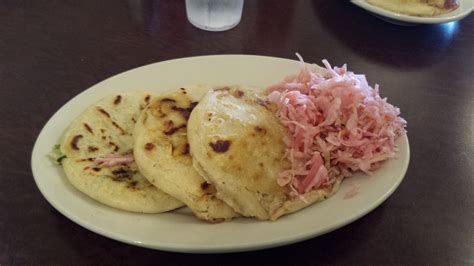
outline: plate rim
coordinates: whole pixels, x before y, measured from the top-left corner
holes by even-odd
[[[370,4],[364,0],[351,0],[350,2],[359,7],[371,13],[387,18],[401,22],[417,24],[439,24],[451,22],[460,20],[466,17],[471,13],[473,9],[472,4],[472,0],[464,0],[460,3],[462,4],[464,9],[460,13],[451,15],[446,15],[450,13],[448,13],[444,16],[426,17],[413,16],[399,13],[384,9]],[[471,2],[471,7],[463,6],[470,4],[465,2],[467,1]]]
[[[367,205],[359,212],[348,219],[332,225],[324,230],[312,232],[311,234],[303,233],[287,236],[282,240],[275,239],[253,245],[241,244],[237,243],[229,246],[223,245],[217,246],[213,248],[194,246],[194,247],[175,245],[171,246],[162,244],[161,242],[153,244],[136,240],[129,239],[110,231],[105,231],[90,221],[81,218],[66,209],[64,209],[53,200],[49,196],[39,183],[37,162],[34,160],[39,156],[47,156],[44,154],[39,154],[39,143],[41,139],[45,138],[45,129],[61,112],[66,106],[85,93],[120,75],[125,75],[132,71],[139,71],[144,68],[151,67],[154,65],[175,61],[203,59],[214,57],[248,57],[290,61],[293,63],[298,61],[284,58],[268,56],[245,54],[221,54],[219,55],[208,55],[188,57],[184,57],[156,62],[148,64],[124,71],[111,76],[93,85],[74,96],[60,107],[47,121],[42,128],[35,141],[32,152],[30,161],[34,181],[40,192],[47,201],[52,206],[59,212],[74,223],[101,236],[121,242],[137,246],[158,250],[185,253],[194,253],[198,254],[209,253],[228,253],[267,249],[291,244],[319,236],[338,229],[359,219],[375,209],[392,195],[404,179],[409,166],[411,152],[408,137],[406,133],[401,136],[406,142],[406,161],[399,173],[399,177],[381,197]]]

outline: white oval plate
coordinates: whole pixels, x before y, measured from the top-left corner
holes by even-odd
[[[215,224],[208,224],[193,217],[187,208],[163,214],[136,214],[110,208],[92,200],[72,187],[68,182],[61,168],[53,164],[47,156],[54,144],[59,143],[60,137],[71,121],[87,107],[101,98],[114,93],[136,90],[141,91],[145,90],[163,92],[187,84],[197,84],[201,83],[217,85],[242,84],[264,87],[279,81],[285,76],[298,71],[298,61],[269,57],[241,55],[215,55],[171,60],[149,65],[128,71],[110,78],[88,89],[72,99],[54,114],[39,134],[32,153],[32,169],[37,186],[46,199],[60,212],[73,221],[82,226],[101,235],[123,242],[154,249],[182,252],[203,253],[233,252],[268,248],[297,242],[323,234],[343,226],[359,218],[375,208],[391,195],[401,182],[407,169],[409,161],[409,146],[407,136],[402,136],[397,142],[399,149],[398,158],[388,161],[371,177],[361,175],[346,180],[337,194],[326,201],[316,204],[294,214],[283,217],[275,222],[264,222],[251,219],[239,218],[227,223]],[[344,196],[354,183],[360,184],[360,191],[354,198],[344,199]]]
[[[352,3],[376,15],[380,18],[394,24],[403,25],[430,24],[438,24],[450,22],[459,20],[467,16],[472,12],[473,6],[473,0],[460,0],[460,6],[455,10],[449,13],[437,16],[431,17],[424,17],[412,16],[398,13],[375,6],[370,4],[364,0],[351,0]]]

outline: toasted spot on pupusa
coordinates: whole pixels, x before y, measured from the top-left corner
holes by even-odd
[[[179,89],[175,92],[151,98],[149,105],[140,116],[134,130],[134,153],[139,169],[150,182],[164,191],[185,203],[198,218],[213,222],[222,222],[238,216],[228,205],[216,197],[215,187],[201,176],[193,167],[193,159],[190,154],[190,147],[188,141],[188,133],[187,129],[189,117],[197,102],[211,88],[204,86],[194,86]]]
[[[238,212],[245,216],[266,220],[275,220],[281,216],[301,209],[315,202],[323,200],[337,191],[340,182],[331,187],[312,191],[304,195],[306,202],[298,198],[290,198],[288,188],[279,186],[277,182],[278,173],[290,167],[290,163],[284,158],[285,146],[282,140],[286,133],[285,129],[274,115],[276,107],[267,101],[261,90],[239,86],[210,90],[192,112],[188,125],[188,137],[195,168],[214,184],[217,190],[217,195]]]
[[[135,163],[131,163],[109,167],[101,165],[93,160],[97,158],[103,158],[110,154],[122,155],[131,153],[133,144],[132,133],[135,124],[142,110],[146,105],[146,98],[149,94],[136,92],[138,93],[127,93],[114,95],[104,98],[88,108],[74,120],[65,133],[61,145],[61,152],[67,156],[62,162],[66,176],[72,185],[80,191],[98,201],[109,206],[128,211],[148,213],[158,213],[174,209],[184,205],[181,202],[172,197],[155,187],[140,174]]]

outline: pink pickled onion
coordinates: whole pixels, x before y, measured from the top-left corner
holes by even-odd
[[[340,68],[336,67],[332,68],[327,60],[322,60],[325,67],[325,72],[310,69],[298,53],[297,55],[301,62],[301,69],[299,74],[287,77],[281,82],[268,88],[269,95],[268,99],[277,104],[279,108],[277,115],[281,122],[288,129],[288,134],[283,141],[287,147],[286,158],[291,162],[292,168],[280,173],[277,181],[280,186],[289,185],[293,195],[299,196],[312,190],[333,183],[335,178],[339,176],[346,177],[351,176],[353,172],[361,170],[369,174],[380,166],[380,162],[394,157],[396,152],[395,139],[405,132],[406,121],[400,117],[400,110],[380,97],[377,84],[373,89],[368,83],[364,75],[357,75],[347,70],[346,64]]]
[[[99,163],[101,166],[105,166],[109,167],[124,164],[130,163],[134,161],[134,157],[133,154],[117,155],[119,154],[108,154],[104,157],[95,158],[94,161],[95,162]]]

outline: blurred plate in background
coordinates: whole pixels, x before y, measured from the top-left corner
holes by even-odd
[[[408,26],[420,24],[437,24],[446,23],[459,20],[467,16],[472,12],[474,0],[460,0],[460,6],[456,10],[442,15],[430,17],[423,17],[407,15],[395,12],[378,7],[368,3],[366,0],[351,0],[352,3],[372,13],[381,19],[394,24]]]

